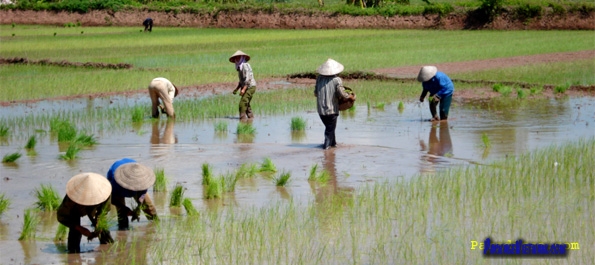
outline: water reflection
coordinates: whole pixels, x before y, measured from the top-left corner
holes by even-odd
[[[151,144],[173,144],[178,143],[178,140],[174,133],[174,129],[175,119],[167,119],[166,121],[156,120],[153,121],[152,126],[151,140]]]
[[[427,151],[427,154],[423,154],[421,157],[421,172],[434,172],[436,164],[440,163],[441,157],[453,155],[453,147],[449,129],[448,121],[441,122],[433,123],[429,134],[428,141],[428,145],[422,140],[420,140],[420,147],[423,152]]]

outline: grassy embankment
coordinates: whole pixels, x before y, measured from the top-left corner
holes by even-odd
[[[469,166],[457,168],[431,175],[422,175],[407,181],[390,181],[372,184],[353,193],[337,192],[331,187],[321,186],[317,192],[334,191],[304,205],[283,202],[257,209],[222,208],[220,212],[205,212],[192,216],[180,216],[163,219],[156,227],[157,231],[149,235],[132,231],[131,243],[118,243],[103,255],[126,263],[142,260],[157,264],[220,263],[231,264],[248,261],[258,264],[490,264],[494,260],[484,258],[478,247],[472,250],[472,241],[482,242],[488,236],[498,243],[521,238],[527,242],[556,243],[578,243],[563,260],[571,264],[589,264],[592,260],[591,250],[594,243],[595,203],[595,139],[591,138],[548,148],[484,166]],[[506,259],[507,264],[558,264],[560,259]]]

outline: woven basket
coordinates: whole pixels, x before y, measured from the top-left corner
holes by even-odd
[[[339,101],[339,110],[342,111],[346,110],[350,108],[354,105],[355,100],[340,98]],[[355,94],[351,88],[345,86],[345,92],[351,95],[355,95]]]

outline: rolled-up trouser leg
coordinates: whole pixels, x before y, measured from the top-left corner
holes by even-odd
[[[442,120],[447,120],[452,99],[452,93],[451,95],[441,98],[439,106],[440,118]]]
[[[335,132],[337,121],[338,114],[334,114],[330,115],[320,115],[320,117],[322,121],[325,126],[325,133],[324,131],[325,138],[323,146],[323,149],[327,149],[330,146],[335,146],[336,144],[335,136]]]
[[[239,104],[239,110],[240,116],[244,116],[242,114],[246,115],[246,117],[250,117],[250,116],[254,117],[251,111],[251,107],[250,103],[253,96],[257,87],[253,86],[248,88],[247,88],[244,94],[243,94]],[[249,111],[251,112],[249,114],[248,110]]]

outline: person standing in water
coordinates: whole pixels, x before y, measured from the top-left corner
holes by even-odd
[[[240,120],[252,119],[254,116],[251,106],[251,101],[256,90],[256,83],[251,65],[247,62],[250,60],[250,56],[239,50],[238,49],[229,59],[229,61],[235,64],[235,68],[238,73],[239,80],[238,84],[232,93],[235,94],[240,93],[241,99],[239,103],[239,110]]]
[[[429,91],[430,97],[429,105],[432,116],[431,121],[447,120],[454,90],[454,85],[450,78],[445,73],[438,71],[435,66],[425,66],[421,68],[416,80],[422,83],[423,90],[419,100],[423,102],[426,95]],[[436,108],[439,104],[439,111],[437,112]]]

